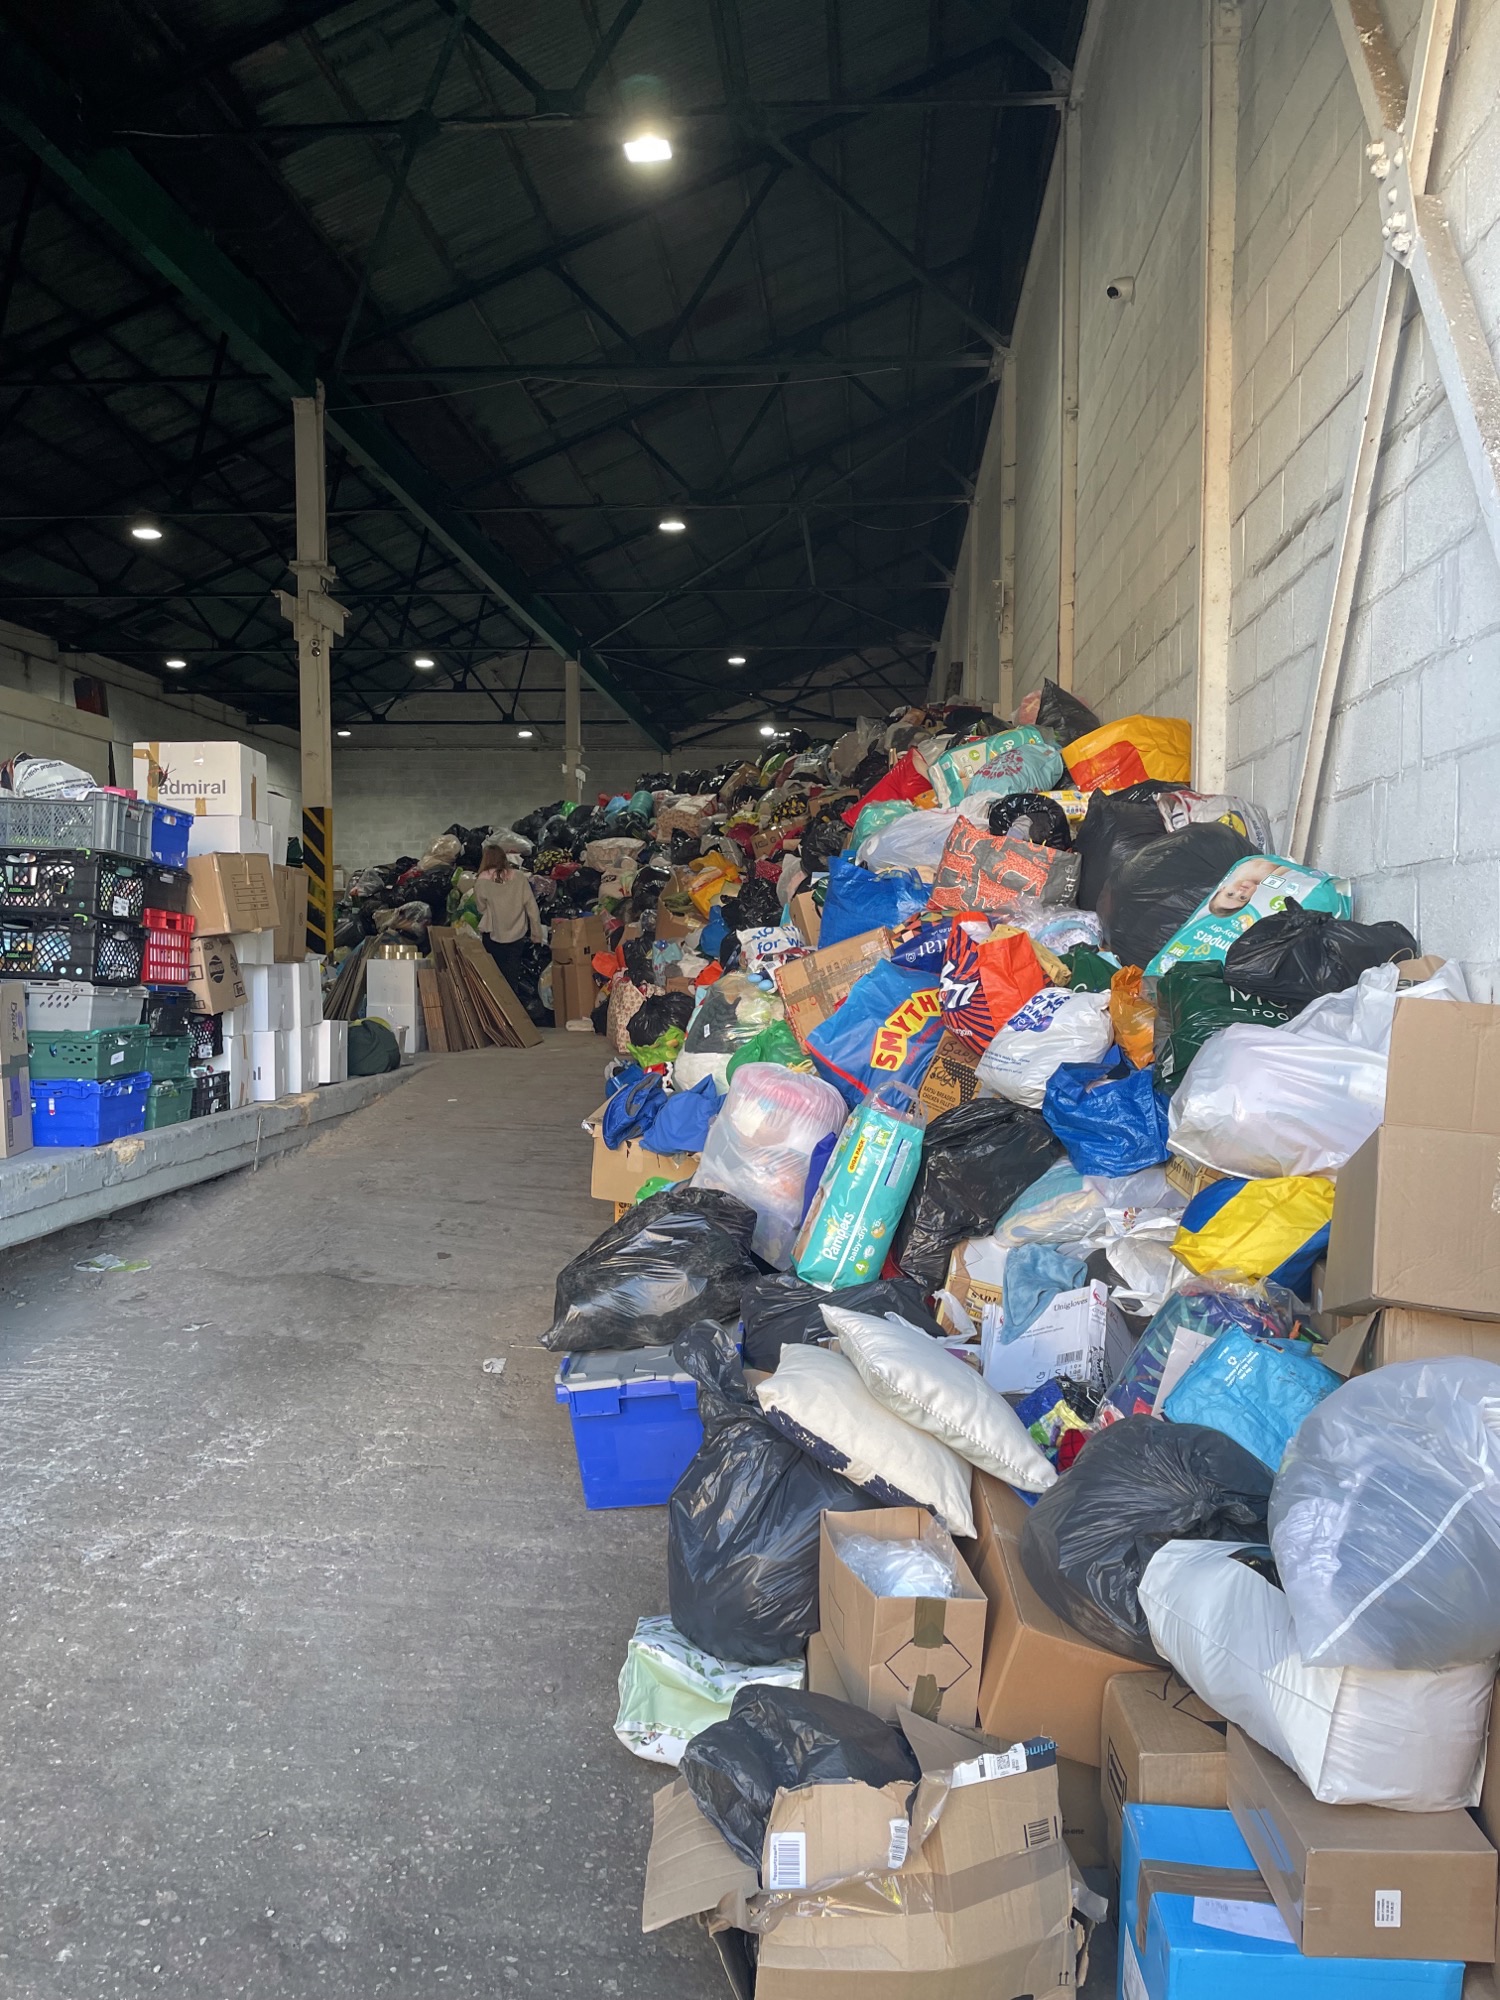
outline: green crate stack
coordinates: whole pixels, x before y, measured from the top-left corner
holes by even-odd
[[[154,1130],[184,1122],[192,1116],[193,1098],[192,1081],[167,1078],[153,1082],[148,1092],[145,1129]]]
[[[189,1078],[192,1052],[192,1035],[185,1034],[178,1036],[150,1037],[142,1066],[152,1077],[154,1081],[183,1080]]]
[[[64,1079],[107,1081],[146,1071],[150,1032],[144,1024],[134,1026],[62,1031],[28,1036],[30,1074],[33,1081]]]

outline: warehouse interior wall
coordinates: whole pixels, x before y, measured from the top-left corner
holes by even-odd
[[[1228,721],[1229,785],[1263,804],[1285,845],[1332,580],[1333,556],[1381,244],[1377,184],[1367,172],[1365,123],[1333,15],[1325,0],[1241,0],[1234,317],[1232,610]],[[1076,690],[1107,719],[1137,711],[1194,716],[1202,402],[1202,99],[1207,0],[1094,0],[1081,100],[1082,188]],[[1399,918],[1431,949],[1474,959],[1500,955],[1500,574],[1416,306],[1407,319],[1310,855],[1316,865],[1352,878],[1360,916]],[[1016,369],[1015,689],[1018,697],[1058,671],[1059,369],[1059,205],[1056,166],[1007,363]],[[1500,320],[1500,0],[1461,0],[1429,184],[1441,195],[1492,348]],[[966,658],[965,690],[988,699],[966,596],[954,589],[937,661]],[[974,508],[955,576],[999,576],[998,509]],[[1421,0],[1383,0],[1388,27],[1409,68]],[[1133,278],[1133,299],[1112,304],[1104,288],[1112,277]],[[977,618],[998,627],[1001,606],[979,596]],[[1000,454],[998,405],[984,464]]]

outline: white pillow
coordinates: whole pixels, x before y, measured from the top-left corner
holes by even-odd
[[[835,1353],[812,1345],[784,1345],[776,1372],[755,1389],[763,1409],[796,1441],[858,1486],[891,1504],[908,1501],[931,1508],[954,1537],[972,1537],[975,1532],[970,1500],[970,1477],[967,1466],[947,1447],[886,1409],[867,1391],[852,1363]]]
[[[838,1337],[840,1352],[851,1361],[871,1395],[887,1409],[940,1441],[965,1460],[1021,1490],[1040,1493],[1056,1483],[1057,1474],[1007,1400],[939,1342],[893,1313],[878,1317],[826,1304],[821,1310],[828,1329]]]

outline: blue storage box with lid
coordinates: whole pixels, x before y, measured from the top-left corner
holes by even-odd
[[[161,865],[180,868],[187,866],[188,846],[193,814],[179,809],[156,805],[151,808],[153,816],[150,834],[151,859]]]
[[[137,1073],[104,1081],[65,1078],[37,1082],[31,1088],[33,1146],[93,1146],[144,1132],[151,1078],[149,1074]]]
[[[556,1400],[568,1406],[586,1507],[593,1509],[663,1505],[703,1441],[695,1381],[678,1367],[668,1346],[566,1355],[556,1375]]]
[[[1458,1962],[1305,1956],[1291,1939],[1273,1903],[1238,1900],[1229,1886],[1206,1879],[1204,1895],[1155,1892],[1150,1899],[1142,1949],[1139,1931],[1139,1872],[1143,1860],[1259,1874],[1253,1856],[1228,1811],[1133,1804],[1124,1808],[1119,1906],[1119,2000],[1460,2000],[1465,1966]]]

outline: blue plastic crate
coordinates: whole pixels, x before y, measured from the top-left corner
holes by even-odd
[[[155,863],[177,868],[185,867],[188,859],[188,844],[193,815],[177,809],[157,805],[151,808],[153,816],[150,834],[150,856]]]
[[[77,1079],[59,1079],[36,1083],[31,1090],[33,1137],[34,1146],[94,1146],[144,1131],[151,1080],[150,1074],[138,1073],[102,1082]]]
[[[703,1432],[697,1408],[696,1382],[677,1367],[667,1346],[566,1356],[556,1376],[556,1400],[568,1406],[586,1507],[594,1509],[663,1505],[702,1442]]]

